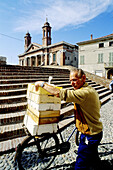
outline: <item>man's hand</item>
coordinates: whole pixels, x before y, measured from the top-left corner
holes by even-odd
[[[43,81],[39,81],[35,82],[35,84],[36,92],[38,89],[38,87],[42,87],[43,83],[44,83],[44,84],[43,88],[53,95],[57,96],[58,98],[59,96],[60,89],[57,88],[51,85],[50,85],[47,83]]]
[[[45,81],[39,81],[35,82],[35,84],[36,91],[39,89],[37,88],[42,86],[40,85]]]
[[[39,81],[35,82],[35,87],[40,87],[41,85],[44,81]]]

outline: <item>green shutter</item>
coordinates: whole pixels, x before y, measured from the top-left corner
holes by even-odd
[[[98,54],[98,63],[103,63],[103,53],[99,53],[101,54]]]
[[[83,65],[84,63],[84,56],[80,56],[80,64]]]
[[[109,55],[109,66],[113,66],[113,52],[110,52]]]

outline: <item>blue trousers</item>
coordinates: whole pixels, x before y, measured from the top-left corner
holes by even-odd
[[[101,133],[94,135],[87,135],[81,134],[79,146],[78,151],[77,155],[78,154],[75,165],[75,170],[87,170],[91,169],[89,167],[94,165],[92,164],[97,164],[98,160],[99,162],[98,150],[98,146],[102,138],[102,131]]]

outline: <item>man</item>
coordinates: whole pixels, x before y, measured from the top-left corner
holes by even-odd
[[[98,150],[98,146],[102,138],[102,124],[99,120],[100,116],[100,103],[98,94],[95,90],[95,89],[89,86],[88,85],[85,81],[86,81],[86,76],[82,69],[74,69],[70,71],[70,80],[72,87],[73,85],[74,90],[58,89],[53,86],[47,84],[47,83],[40,81],[35,83],[36,87],[39,86],[43,87],[46,90],[52,94],[57,96],[61,98],[61,100],[65,100],[67,102],[74,102],[75,116],[75,121],[77,129],[81,132],[81,137],[78,150],[78,154],[75,165],[75,170],[82,170],[82,169],[86,170],[90,169],[90,165],[91,166],[99,161]]]

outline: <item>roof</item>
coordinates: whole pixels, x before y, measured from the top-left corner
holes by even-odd
[[[43,46],[36,43],[31,43],[23,54],[18,55],[19,57],[24,56],[29,53],[31,53],[41,50],[49,48],[52,48],[56,46],[63,45],[67,45],[73,48],[79,49],[78,48],[78,46],[76,45],[71,44],[64,41],[59,42],[54,44],[52,44],[48,46]],[[38,47],[38,48],[33,50],[29,52],[28,50],[30,49],[32,45],[34,45]]]
[[[74,48],[76,45],[71,44],[64,41],[59,42],[54,44],[49,45],[48,48],[60,45],[66,45],[70,46]]]
[[[76,45],[81,45],[93,43],[103,41],[112,39],[111,40],[113,39],[113,34],[110,34],[102,37],[101,37],[89,40],[76,43],[78,44]]]
[[[30,46],[34,46],[33,45],[39,48],[43,47],[42,46],[42,45],[35,43],[31,43],[25,51],[26,52],[32,47]]]

